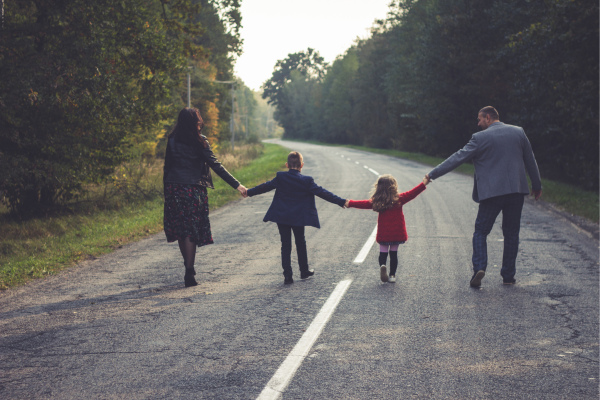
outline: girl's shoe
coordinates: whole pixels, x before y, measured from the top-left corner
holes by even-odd
[[[185,272],[184,279],[185,287],[188,287],[195,286],[198,284],[194,277],[194,272],[196,271],[190,271],[186,269],[186,274]]]
[[[386,265],[381,265],[380,270],[380,277],[382,282],[388,282],[388,278]]]
[[[388,278],[388,282],[392,283],[396,282],[396,279],[394,275],[390,275]]]

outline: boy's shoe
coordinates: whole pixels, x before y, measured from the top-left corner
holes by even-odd
[[[284,284],[293,284],[294,282],[292,277],[287,278],[287,276],[284,280]]]
[[[513,277],[513,279],[503,279],[503,284],[506,285],[513,285],[517,282],[516,281]]]
[[[394,275],[390,275],[388,278],[388,282],[392,283],[396,282],[396,279]]]
[[[306,279],[314,275],[314,269],[309,269],[311,270],[307,270],[305,273],[301,273],[301,279]]]
[[[380,277],[382,282],[388,282],[388,278],[386,266],[385,265],[381,265],[380,270]]]
[[[480,270],[476,272],[471,279],[470,284],[471,287],[480,287],[481,285],[481,281],[485,275],[485,271],[484,270]]]

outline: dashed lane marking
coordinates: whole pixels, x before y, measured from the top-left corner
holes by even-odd
[[[370,251],[375,241],[377,232],[377,224],[361,250],[353,262],[358,264],[363,262]]]
[[[257,400],[272,400],[279,399],[312,347],[330,318],[341,299],[344,295],[352,281],[353,280],[345,280],[338,283],[336,287],[311,324],[291,352],[284,361],[258,397]]]

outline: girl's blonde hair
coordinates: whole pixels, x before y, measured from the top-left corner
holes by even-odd
[[[398,201],[398,183],[392,175],[387,174],[385,175],[381,175],[375,184],[370,194],[373,206],[373,210],[377,212],[383,212],[393,207]]]

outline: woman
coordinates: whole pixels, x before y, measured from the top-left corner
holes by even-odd
[[[184,281],[186,287],[197,285],[194,267],[196,248],[213,243],[210,226],[207,187],[213,188],[210,167],[226,182],[245,196],[246,188],[237,181],[222,165],[217,159],[211,149],[206,137],[200,133],[204,124],[198,110],[194,108],[184,108],[179,114],[176,126],[168,137],[163,179],[165,199],[164,208],[164,229],[168,242],[178,241],[180,250],[184,260],[185,272]]]

